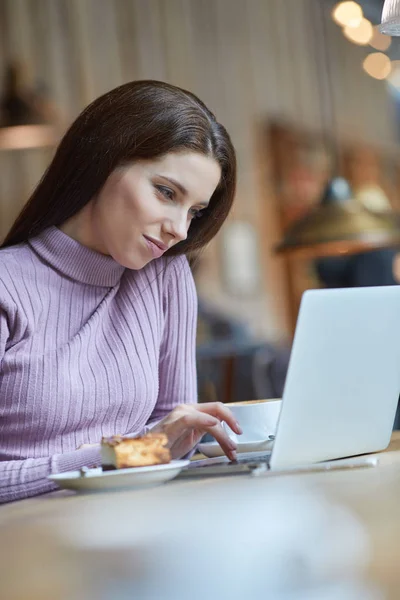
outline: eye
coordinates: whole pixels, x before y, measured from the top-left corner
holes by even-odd
[[[173,200],[175,196],[175,191],[165,186],[159,185],[155,185],[156,190],[160,193],[162,194],[162,196],[168,200]]]
[[[203,211],[200,209],[196,209],[194,208],[189,211],[190,218],[193,219],[201,218],[203,215]]]

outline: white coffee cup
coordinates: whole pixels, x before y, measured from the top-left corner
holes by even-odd
[[[241,402],[225,404],[233,414],[242,429],[243,433],[239,436],[235,434],[224,421],[223,426],[231,439],[237,442],[244,443],[260,441],[264,441],[270,439],[274,439],[282,403],[281,399],[270,399],[266,400],[246,401]]]

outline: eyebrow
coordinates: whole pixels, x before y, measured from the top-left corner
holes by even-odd
[[[159,174],[158,177],[167,181],[173,185],[184,195],[188,195],[188,191],[187,190],[183,185],[173,178],[163,175]],[[207,202],[199,202],[198,205],[201,206],[205,208],[207,207],[209,203]]]

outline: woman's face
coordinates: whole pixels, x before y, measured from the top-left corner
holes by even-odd
[[[157,160],[139,161],[129,166],[117,169],[110,175],[100,192],[89,204],[86,211],[86,226],[81,229],[83,243],[105,254],[111,255],[119,264],[131,269],[140,269],[153,259],[157,258],[174,245],[186,239],[192,219],[201,218],[201,212],[208,204],[220,180],[221,170],[217,162],[212,158],[193,152],[170,153]]]

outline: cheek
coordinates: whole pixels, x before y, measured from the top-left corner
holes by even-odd
[[[128,236],[133,234],[137,230],[143,231],[146,227],[158,224],[162,222],[166,208],[161,201],[156,195],[152,186],[145,182],[134,182],[127,180],[122,180],[104,189],[102,194],[99,198],[99,207],[101,216],[102,226],[110,235],[112,230],[113,234],[119,235],[124,237],[124,233]]]
[[[140,191],[134,193],[128,186],[121,184],[114,187],[107,196],[103,204],[102,216],[107,227],[107,222],[116,224],[125,229],[132,226],[134,222],[140,220],[144,208]]]
[[[157,223],[162,220],[165,210],[162,203],[151,190],[143,189],[142,193],[138,193],[131,197],[129,203],[129,210],[131,214],[137,222],[139,224],[143,225]]]

